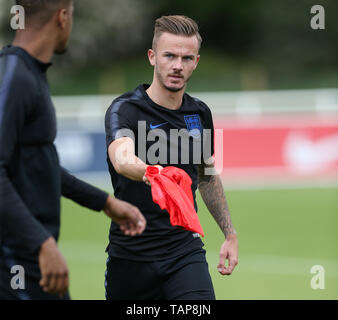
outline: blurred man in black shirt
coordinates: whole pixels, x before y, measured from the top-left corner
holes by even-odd
[[[120,228],[121,232],[125,235],[131,236],[142,233],[145,227],[145,219],[138,209],[126,202],[113,198],[106,193],[72,176],[60,165],[54,142],[56,134],[56,123],[55,112],[50,96],[46,73],[54,53],[60,54],[65,52],[72,27],[73,4],[71,0],[16,0],[17,4],[24,6],[26,17],[26,25],[24,30],[17,30],[13,44],[0,51],[0,223],[0,299],[70,299],[67,290],[69,285],[67,264],[56,246],[60,227],[60,197],[64,196],[73,200],[79,204],[97,211],[103,210]],[[18,289],[11,286],[11,268],[18,265],[25,269],[25,288]]]

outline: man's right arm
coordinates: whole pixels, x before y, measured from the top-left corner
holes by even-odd
[[[108,150],[109,158],[113,166],[117,173],[135,181],[143,181],[143,179],[147,166],[144,162],[135,155],[135,147],[134,142],[131,138],[127,137],[123,137],[115,140],[109,145]]]
[[[106,112],[105,120],[106,142],[109,159],[115,170],[119,174],[131,180],[142,182],[142,181],[149,185],[151,184],[145,176],[144,177],[148,165],[138,157],[136,155],[135,151],[134,134],[138,127],[138,123],[137,108],[135,109],[133,104],[127,101],[119,100],[115,100]],[[158,166],[161,171],[162,167],[158,165]]]

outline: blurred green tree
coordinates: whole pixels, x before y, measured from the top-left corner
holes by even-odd
[[[203,39],[202,50],[204,68],[200,74],[202,78],[191,81],[197,90],[204,87],[203,78],[210,73],[205,90],[216,90],[320,87],[338,86],[338,44],[337,40],[338,28],[338,0],[285,0],[281,1],[261,0],[215,0],[206,2],[201,0],[104,0],[97,1],[87,0],[75,1],[75,21],[67,59],[54,59],[57,69],[52,71],[52,75],[58,72],[70,77],[70,83],[81,82],[82,88],[75,92],[109,92],[107,81],[116,83],[111,87],[114,92],[133,87],[137,81],[151,74],[145,58],[146,51],[151,45],[154,20],[161,15],[180,14],[190,16],[198,22]],[[0,45],[9,43],[15,32],[9,28],[10,6],[14,4],[15,0],[0,0]],[[325,30],[314,30],[310,28],[311,6],[321,4],[325,9]],[[216,59],[219,66],[214,68]],[[93,82],[87,87],[88,80]]]

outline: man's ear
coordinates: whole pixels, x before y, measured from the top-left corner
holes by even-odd
[[[56,14],[57,16],[57,22],[61,29],[65,29],[67,25],[68,19],[69,19],[68,10],[65,8],[61,8],[63,9],[58,10]]]
[[[198,55],[196,59],[196,64],[195,62],[194,71],[196,69],[200,59],[200,55]]]
[[[152,66],[155,66],[155,61],[156,61],[155,57],[155,53],[153,49],[149,49],[148,52],[148,57],[149,61]]]

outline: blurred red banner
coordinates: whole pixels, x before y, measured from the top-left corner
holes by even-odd
[[[286,116],[234,117],[214,117],[215,133],[216,162],[222,160],[222,176],[243,176],[247,177],[261,175],[282,176],[286,174],[305,177],[334,173],[338,173],[338,116],[320,116],[312,115],[308,116]]]

